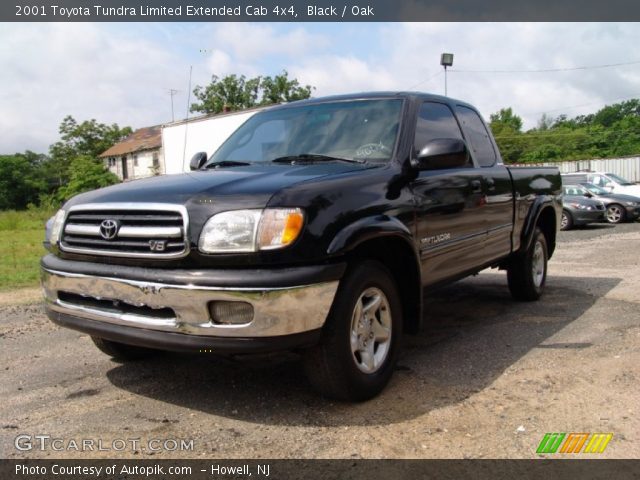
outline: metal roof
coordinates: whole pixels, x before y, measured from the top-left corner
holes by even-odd
[[[118,156],[141,151],[157,149],[162,146],[161,126],[158,125],[139,129],[134,132],[121,141],[102,153],[99,157],[107,157]]]

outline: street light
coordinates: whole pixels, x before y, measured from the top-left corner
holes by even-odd
[[[444,67],[445,79],[445,96],[447,96],[447,67],[451,67],[453,65],[453,61],[454,55],[451,53],[442,53],[441,56],[440,64]]]

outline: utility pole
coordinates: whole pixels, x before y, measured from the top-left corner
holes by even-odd
[[[451,53],[442,53],[441,55],[441,59],[440,64],[444,67],[445,85],[445,96],[447,96],[447,67],[448,67],[452,66],[453,62],[454,55]]]
[[[174,122],[175,121],[174,116],[174,109],[173,98],[179,91],[175,89],[168,89],[171,99],[171,104],[172,122]]]

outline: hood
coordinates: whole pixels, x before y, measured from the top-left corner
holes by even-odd
[[[144,202],[186,204],[193,202],[199,203],[206,199],[233,200],[243,199],[241,203],[248,205],[263,206],[273,194],[286,187],[324,177],[372,167],[371,165],[333,163],[298,165],[276,165],[270,164],[220,168],[173,175],[165,175],[127,182],[81,194],[71,199],[66,205],[70,206],[85,203],[130,202]]]

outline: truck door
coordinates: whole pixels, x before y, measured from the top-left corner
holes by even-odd
[[[433,284],[439,281],[471,270],[482,263],[484,244],[486,233],[483,217],[484,206],[482,188],[482,172],[471,163],[454,169],[420,171],[410,186],[416,206],[416,236],[420,249],[422,265],[422,277],[427,285]],[[418,114],[414,144],[415,152],[421,150],[430,140],[438,138],[463,138],[460,128],[450,108],[442,103],[427,101],[422,104]]]
[[[512,181],[508,171],[499,159],[487,128],[480,116],[476,111],[466,106],[456,105],[456,113],[469,147],[482,176],[482,191],[485,203],[483,213],[487,235],[483,263],[487,263],[509,255],[511,251],[511,236],[513,228],[513,198]]]

